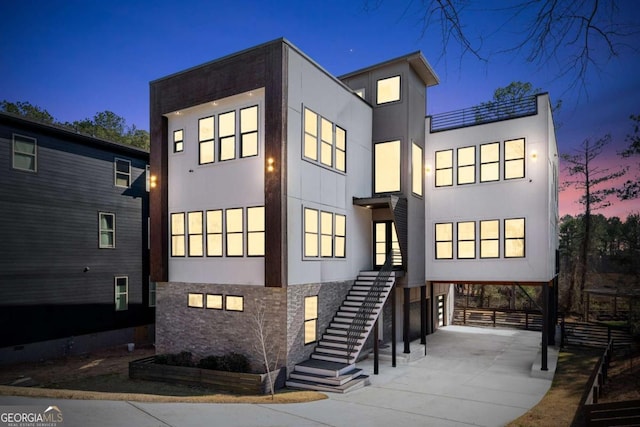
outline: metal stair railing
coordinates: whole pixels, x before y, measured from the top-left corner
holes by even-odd
[[[359,308],[354,317],[353,321],[347,331],[347,348],[346,357],[347,363],[350,363],[354,350],[357,346],[362,333],[366,330],[368,321],[370,321],[371,314],[376,310],[376,306],[379,302],[380,296],[384,291],[394,266],[394,260],[400,255],[393,250],[388,253],[385,261],[364,299],[362,304]]]

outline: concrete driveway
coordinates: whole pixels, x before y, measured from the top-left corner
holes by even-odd
[[[380,361],[380,375],[371,375],[371,385],[345,395],[330,394],[329,399],[310,403],[277,405],[148,403],[105,401],[83,401],[12,397],[0,397],[0,405],[57,405],[63,413],[65,422],[58,427],[95,426],[105,427],[138,426],[142,427],[175,426],[340,426],[351,427],[363,425],[374,426],[501,426],[516,418],[537,404],[550,387],[552,374],[543,379],[532,376],[532,367],[539,354],[541,334],[537,332],[502,329],[448,326],[427,337],[427,356],[413,362],[401,363],[394,369],[388,361]],[[557,351],[549,351],[549,369],[556,369]],[[367,360],[357,365],[372,374],[373,360]]]

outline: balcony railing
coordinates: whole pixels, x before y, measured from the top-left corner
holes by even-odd
[[[505,102],[488,102],[469,108],[442,113],[431,116],[431,133],[435,132],[476,125],[494,122],[509,119],[528,116],[537,114],[537,95],[531,95],[518,100]]]

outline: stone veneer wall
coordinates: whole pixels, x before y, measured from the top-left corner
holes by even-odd
[[[282,288],[269,288],[261,286],[205,284],[164,282],[157,284],[156,328],[156,349],[158,354],[191,351],[196,359],[211,355],[222,355],[234,352],[245,354],[250,360],[254,370],[263,372],[262,353],[255,348],[255,313],[264,306],[266,329],[271,341],[275,341],[275,347],[280,349],[279,366],[285,365],[286,338],[287,316],[287,290]],[[188,293],[204,293],[206,305],[206,293],[239,296],[244,296],[244,312],[188,307]]]
[[[303,361],[309,358],[317,343],[304,344],[304,297],[318,295],[318,309],[317,336],[319,340],[333,318],[354,283],[354,279],[349,281],[333,282],[297,285],[290,285],[287,289],[287,337],[288,355],[287,366],[288,372],[292,371],[295,364]]]

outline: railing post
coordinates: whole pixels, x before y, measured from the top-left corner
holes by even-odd
[[[525,311],[525,329],[528,330],[529,328],[529,322],[528,311]]]
[[[565,328],[565,316],[563,312],[561,322],[561,347],[564,347],[565,343],[565,337],[566,333]]]
[[[493,309],[493,327],[496,327],[496,309]]]
[[[466,325],[466,307],[463,307],[463,325]]]

